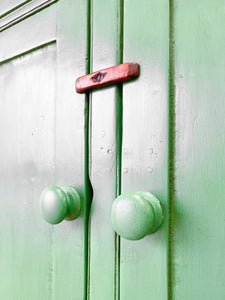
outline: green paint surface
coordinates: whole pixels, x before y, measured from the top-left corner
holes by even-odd
[[[87,221],[85,217],[87,206],[82,206],[80,217],[73,221],[64,221],[57,225],[51,226],[42,219],[39,210],[39,197],[46,186],[53,185],[63,186],[68,185],[75,186],[82,198],[82,203],[87,203],[84,180],[84,166],[85,158],[84,129],[85,125],[84,114],[84,96],[76,94],[73,88],[75,78],[86,71],[86,41],[85,37],[87,29],[87,5],[81,1],[74,2],[63,0],[43,10],[35,13],[31,16],[3,31],[0,35],[1,48],[0,53],[1,64],[0,68],[1,84],[0,91],[1,113],[1,128],[0,132],[2,144],[0,151],[0,187],[2,194],[0,201],[1,227],[0,233],[1,243],[0,252],[1,256],[0,265],[0,298],[9,300],[19,299],[23,300],[38,299],[84,299],[86,291],[86,273],[87,262],[85,234],[87,227]]]
[[[140,64],[140,76],[135,81],[124,84],[123,91],[123,139],[122,170],[122,180],[121,193],[127,193],[136,192],[141,190],[153,193],[161,201],[165,215],[165,221],[155,234],[149,235],[138,241],[128,241],[121,238],[120,284],[121,300],[152,299],[163,300],[167,298],[167,234],[168,174],[168,137],[167,133],[168,123],[168,79],[169,57],[168,41],[169,33],[169,10],[168,1],[124,1],[124,61],[133,61]]]
[[[1,222],[0,237],[1,241],[0,254],[0,264],[1,268],[0,277],[0,298],[5,299],[48,299],[51,293],[52,285],[52,227],[43,221],[39,213],[39,193],[54,175],[54,120],[54,116],[48,112],[54,110],[55,102],[54,96],[55,78],[56,46],[52,45],[45,48],[16,59],[1,66],[0,70],[1,82],[1,136],[2,145],[1,150],[1,198]],[[36,82],[35,87],[32,81]],[[49,92],[45,93],[48,87]],[[46,68],[42,69],[44,64]]]
[[[174,214],[173,243],[173,299],[182,299],[187,300],[191,299],[206,300],[212,299],[223,300],[225,296],[225,213],[225,203],[224,199],[225,189],[224,179],[225,167],[224,148],[225,144],[224,125],[225,106],[224,101],[225,89],[224,80],[225,58],[224,53],[225,43],[224,36],[225,26],[224,19],[225,15],[224,6],[224,1],[191,1],[187,2],[181,1],[175,1],[174,9],[175,69],[176,99],[176,143],[175,166],[175,191]]]
[[[5,28],[0,34],[0,107],[0,189],[1,193],[0,208],[0,299],[47,300],[87,300],[146,300],[150,299],[165,300],[225,300],[225,232],[224,213],[225,209],[224,158],[225,139],[224,130],[224,96],[225,92],[224,77],[225,64],[224,53],[225,10],[223,1],[203,1],[111,0],[104,1],[96,0],[61,0]],[[133,193],[141,190],[153,193],[162,203],[165,221],[156,232],[136,241],[129,241],[119,237],[113,230],[110,215],[113,201],[121,193]],[[81,215],[75,221],[65,221],[53,227],[43,221],[39,212],[39,197],[44,188],[50,185],[70,185],[75,187],[82,197]],[[124,62],[139,62],[141,74],[136,80],[83,95],[76,94],[74,87],[75,79],[79,76]],[[11,15],[7,11],[18,14],[17,6],[24,8],[30,3],[14,0],[0,5],[5,16]]]
[[[116,237],[111,222],[110,214],[113,201],[116,197],[118,166],[117,159],[119,155],[117,148],[116,136],[117,124],[116,109],[117,111],[118,92],[115,86],[101,90],[92,92],[91,97],[90,120],[90,178],[93,189],[93,198],[90,215],[90,238],[89,245],[90,249],[89,264],[90,268],[89,275],[89,299],[103,299],[114,300],[118,293],[118,285],[117,270],[119,263],[116,258],[118,254]],[[118,64],[117,63],[118,23],[117,15],[118,11],[118,6],[117,1],[111,0],[103,1],[93,0],[91,3],[91,22],[92,26],[91,37],[91,71],[95,71]]]

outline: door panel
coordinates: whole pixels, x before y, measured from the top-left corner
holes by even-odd
[[[37,201],[40,190],[54,178],[54,147],[55,139],[54,132],[55,124],[54,115],[50,113],[55,107],[55,73],[56,49],[55,44],[23,56],[1,66],[0,70],[1,78],[1,115],[0,119],[1,135],[1,181],[1,231],[0,235],[1,241],[1,281],[0,293],[2,299],[29,299],[30,295],[34,294],[33,299],[48,298],[50,293],[49,283],[51,279],[52,249],[51,227],[40,220]]]
[[[175,29],[174,34],[175,41],[176,107],[176,137],[175,184],[176,192],[174,201],[175,211],[174,215],[173,274],[173,299],[202,299],[206,300],[213,299],[221,300],[225,298],[225,274],[224,270],[225,262],[224,250],[225,242],[225,205],[224,196],[225,192],[224,177],[224,148],[225,144],[224,127],[224,117],[225,113],[224,98],[225,91],[224,80],[225,59],[224,54],[225,43],[224,38],[224,1],[213,1],[185,2],[175,1],[176,8],[174,12]]]
[[[1,51],[0,73],[1,77],[0,97],[1,105],[1,138],[3,145],[0,150],[1,168],[1,186],[2,196],[0,201],[1,221],[1,285],[0,290],[1,298],[8,299],[68,299],[84,299],[86,291],[86,250],[85,237],[87,233],[84,216],[87,209],[84,197],[87,184],[84,180],[84,170],[85,166],[84,155],[84,119],[85,97],[74,92],[74,78],[86,70],[86,40],[87,28],[86,24],[87,6],[81,0],[72,2],[65,0],[58,3],[48,7],[23,20],[0,33]],[[40,216],[38,203],[40,194],[45,187],[54,184],[61,186],[66,184],[75,186],[82,197],[83,204],[81,214],[78,219],[72,222],[65,221],[55,226],[46,223]]]
[[[131,1],[124,2],[124,61],[134,61],[140,63],[140,75],[138,79],[131,83],[124,84],[123,91],[123,139],[122,170],[122,185],[121,192],[150,191],[162,202],[165,218],[163,224],[157,232],[137,241],[129,241],[121,238],[121,250],[120,281],[121,299],[153,299],[162,300],[167,298],[167,228],[168,186],[168,101],[168,77],[169,59],[168,55],[169,13],[168,1]]]

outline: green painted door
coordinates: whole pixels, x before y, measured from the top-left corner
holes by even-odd
[[[0,299],[13,300],[47,299],[106,300],[199,300],[225,300],[225,219],[224,148],[225,144],[224,125],[224,71],[225,67],[224,48],[224,1],[219,1],[139,0],[76,0],[42,1],[3,0],[0,6],[0,107],[0,192]],[[113,201],[120,194],[138,191],[152,192],[161,202],[164,214],[164,222],[157,232],[136,241],[129,241],[117,235],[113,229],[110,216]],[[43,189],[50,185],[71,185],[77,188],[82,198],[82,210],[79,218],[52,226],[42,219],[39,212],[38,199]],[[140,64],[140,77],[134,81],[80,95],[75,93],[74,83],[78,76],[118,64],[123,62],[136,62]],[[90,199],[89,179],[94,196]],[[91,203],[89,218],[89,199]]]
[[[90,176],[94,194],[92,202],[90,224],[89,281],[89,298],[95,300],[99,299],[144,300],[150,299],[165,300],[176,300],[225,299],[225,221],[224,146],[225,142],[224,127],[224,95],[225,91],[224,78],[224,1],[164,1],[144,0],[104,1],[92,0],[91,5],[91,67],[93,71],[123,62],[139,62],[141,75],[136,81],[113,87],[91,92],[90,136],[90,151],[91,157]],[[151,191],[162,203],[165,218],[163,224],[157,232],[138,241],[130,241],[118,237],[113,231],[110,216],[113,200],[121,193],[140,191]]]
[[[86,291],[86,216],[86,209],[84,200],[80,217],[72,222],[63,222],[57,226],[50,225],[42,219],[39,210],[39,197],[45,187],[51,185],[71,185],[77,188],[83,200],[85,196],[84,131],[85,115],[85,97],[76,94],[74,90],[74,79],[81,73],[85,73],[86,40],[87,28],[86,24],[87,6],[83,1],[39,1],[5,0],[0,3],[1,18],[0,23],[0,137],[1,141],[0,152],[0,189],[1,193],[0,214],[0,299],[15,300],[84,299]]]
[[[93,197],[90,218],[90,246],[89,259],[90,270],[89,297],[94,300],[103,299],[111,300],[118,299],[124,300],[153,299],[162,300],[167,299],[167,273],[168,237],[167,233],[168,211],[168,133],[169,35],[169,1],[150,1],[142,0],[116,1],[112,0],[104,1],[93,0],[91,7],[92,24],[91,31],[91,69],[95,71],[105,67],[125,62],[136,62],[140,64],[140,77],[134,81],[113,87],[97,91],[93,91],[91,95],[90,152],[91,156],[90,177],[93,189]],[[110,215],[113,201],[120,193],[133,192],[138,191],[149,191],[159,198],[164,208],[165,220],[163,226],[154,234],[137,241],[129,241],[119,237],[113,230]]]

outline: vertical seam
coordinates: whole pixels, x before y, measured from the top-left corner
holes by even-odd
[[[174,271],[174,252],[174,224],[175,202],[175,137],[176,139],[175,132],[176,119],[175,110],[175,51],[174,12],[174,0],[169,0],[169,92],[168,121],[168,136],[169,140],[168,147],[168,192],[169,201],[168,240],[168,299],[171,300],[173,299]]]
[[[89,219],[90,208],[92,197],[92,189],[89,177],[89,132],[90,112],[89,107],[91,96],[89,90],[85,95],[84,123],[84,299],[87,300],[89,296],[90,288],[90,240],[89,242],[90,236],[89,237],[90,232]],[[92,32],[92,0],[87,0],[87,20],[86,27],[87,25],[86,48],[86,74],[90,74],[91,64],[91,54]]]
[[[121,82],[116,88],[116,194],[115,192],[117,198],[121,193],[121,175],[122,153],[122,145],[123,123],[123,86]],[[116,63],[119,64],[123,63],[123,34],[124,12],[124,0],[118,0],[117,3],[117,44],[116,59]],[[115,277],[114,300],[120,300],[120,236],[115,233]]]

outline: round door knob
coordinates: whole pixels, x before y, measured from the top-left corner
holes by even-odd
[[[48,186],[42,193],[40,197],[40,209],[42,217],[50,224],[57,224],[63,221],[64,219],[69,220],[73,220],[78,217],[80,212],[81,206],[81,200],[79,195],[77,191],[74,187],[70,186],[63,186],[61,189],[57,186]]]
[[[163,212],[162,207],[159,200],[152,194],[148,192],[141,192],[129,193],[123,194],[116,198],[112,206],[111,214],[111,218],[112,224],[114,229],[119,235],[128,240],[137,240],[141,239],[147,235],[152,233],[156,231],[162,223],[163,219]]]

